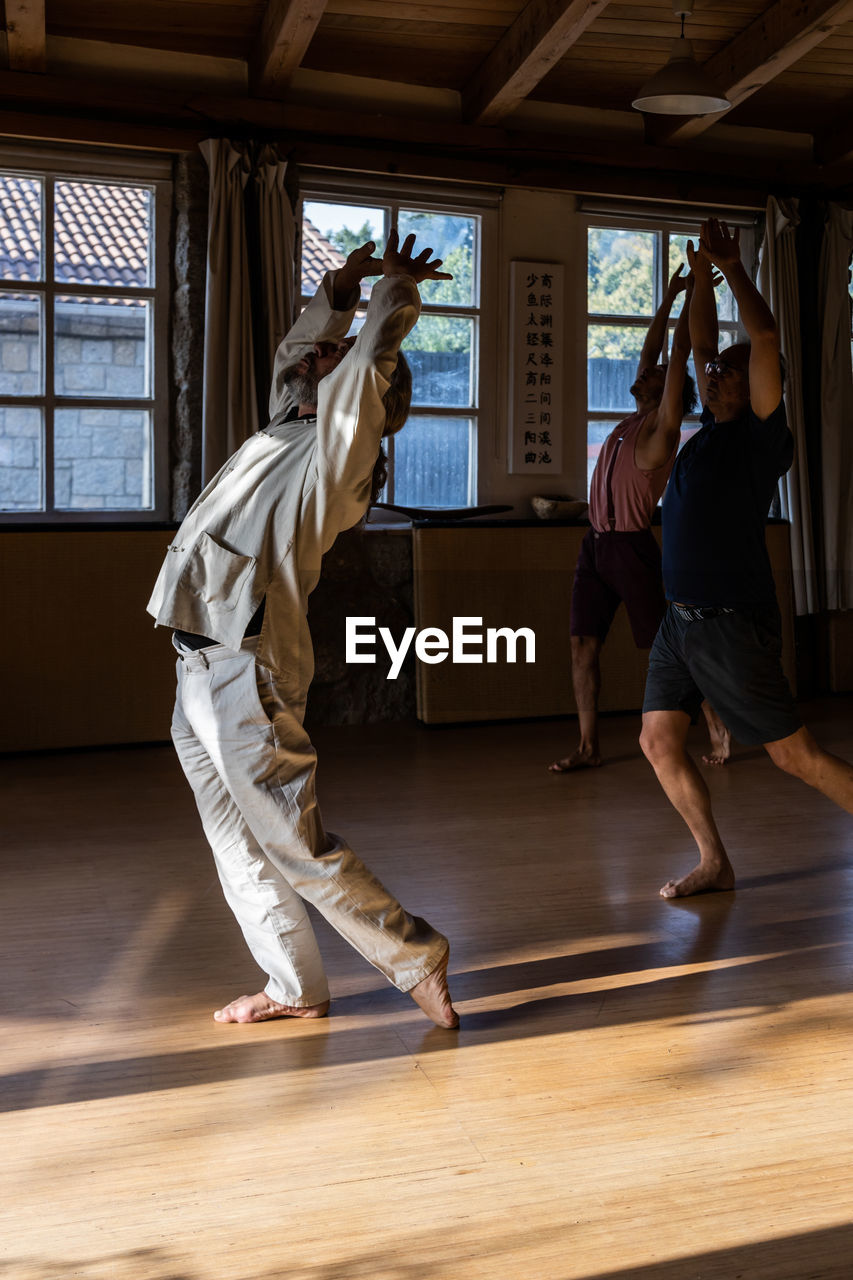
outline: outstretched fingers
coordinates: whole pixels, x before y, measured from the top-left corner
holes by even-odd
[[[383,268],[386,274],[404,273],[411,275],[418,284],[426,279],[439,280],[450,280],[454,277],[450,273],[442,272],[438,269],[442,264],[442,258],[432,258],[433,250],[430,246],[422,250],[415,256],[415,234],[410,232],[400,246],[398,230],[394,227],[389,235],[383,260]]]

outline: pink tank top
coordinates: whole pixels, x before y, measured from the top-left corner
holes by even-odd
[[[613,528],[620,532],[645,530],[650,526],[655,508],[663,493],[675,460],[677,448],[663,465],[651,471],[643,471],[635,464],[634,453],[637,435],[647,415],[636,411],[624,419],[613,431],[603,445],[591,480],[589,512],[590,522],[596,531],[605,532]],[[611,499],[615,525],[610,519]]]

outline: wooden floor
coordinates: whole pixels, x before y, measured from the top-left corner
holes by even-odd
[[[584,776],[552,777],[544,766],[574,743],[572,722],[438,729],[404,725],[318,732],[323,813],[405,902],[452,937],[452,989],[463,1020],[459,1034],[431,1029],[418,1010],[319,922],[333,993],[332,1017],[322,1022],[220,1027],[210,1010],[260,983],[219,891],[187,787],[169,747],[6,759],[3,1002],[3,1280],[646,1280],[821,1280],[853,1276],[853,844],[850,819],[749,749],[709,778],[721,827],[741,879],[736,893],[667,904],[656,895],[661,882],[693,865],[683,830],[636,749],[637,717],[606,719],[607,768]],[[804,708],[810,726],[827,748],[853,758],[853,698],[833,698]]]

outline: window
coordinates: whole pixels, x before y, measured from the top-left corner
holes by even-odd
[[[302,304],[314,294],[325,270],[340,265],[352,248],[374,239],[380,257],[390,228],[397,225],[401,239],[414,232],[419,248],[430,246],[453,277],[452,281],[427,281],[420,286],[423,312],[402,346],[413,374],[413,403],[405,430],[384,441],[389,460],[389,477],[382,499],[399,505],[447,508],[476,503],[478,422],[482,414],[479,369],[482,334],[481,267],[486,214],[479,208],[366,192],[361,199],[308,188],[302,202]],[[368,300],[373,279],[363,282],[362,304]],[[363,306],[356,317],[356,327],[364,321]]]
[[[851,360],[853,360],[853,255],[848,263],[848,269],[847,273],[848,281],[848,303],[850,323],[851,343]]]
[[[5,520],[69,522],[96,519],[162,518],[166,501],[167,366],[168,262],[169,182],[161,177],[146,181],[116,173],[116,164],[77,157],[33,170],[16,166],[0,155],[0,509]]]
[[[587,484],[588,488],[601,446],[615,425],[636,407],[630,394],[646,332],[661,301],[669,278],[681,262],[687,271],[686,240],[698,241],[699,222],[666,222],[615,220],[590,217],[587,233]],[[721,349],[739,340],[735,301],[724,281],[716,290]],[[673,306],[661,360],[666,361],[674,327],[684,296],[680,293]],[[682,441],[699,429],[698,413],[685,418]],[[750,241],[741,233],[742,252]],[[692,359],[688,369],[696,381]]]

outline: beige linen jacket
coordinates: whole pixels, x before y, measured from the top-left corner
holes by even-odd
[[[308,597],[319,579],[322,557],[341,531],[355,525],[367,509],[385,418],[383,402],[401,342],[417,321],[421,304],[416,283],[408,276],[382,277],[373,287],[364,325],[346,358],[319,383],[317,419],[283,421],[293,404],[283,384],[284,371],[317,341],[340,341],[347,335],[358,299],[354,292],[350,309],[336,312],[332,305],[335,273],[327,273],[320,288],[277,350],[271,396],[269,425],[248,439],[209,483],[190,510],[171,543],[147,607],[157,624],[203,635],[230,648],[239,649],[247,625],[265,596],[266,606],[256,659],[276,673],[295,707],[305,699],[315,667],[306,616]]]

